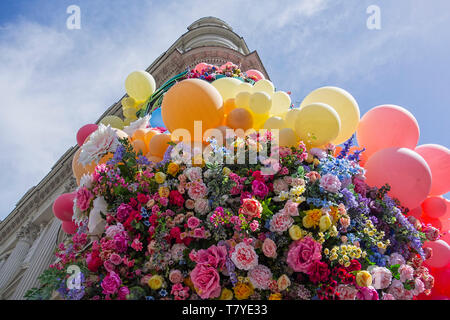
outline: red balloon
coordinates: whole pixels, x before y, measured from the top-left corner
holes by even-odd
[[[431,196],[433,197],[428,197],[421,205],[422,208],[425,216],[436,219],[446,214],[447,208],[446,200],[444,198],[436,196]]]
[[[423,211],[421,206],[419,206],[413,209],[408,212],[408,216],[412,216],[418,219],[420,219],[422,215]]]
[[[426,216],[422,215],[423,216],[419,219],[425,224],[430,224],[434,227],[440,230],[442,230],[442,224],[441,220],[437,219],[430,218]]]
[[[61,195],[54,201],[53,206],[54,207],[52,207],[54,215],[59,219],[63,221],[72,221],[73,211],[73,207],[74,203],[73,202],[75,198],[75,193],[65,193]]]
[[[433,268],[441,268],[445,266],[450,263],[450,246],[445,241],[441,240],[437,240],[435,241],[426,241],[423,246],[424,248],[428,247],[432,249],[432,256],[424,262],[426,266],[429,266]]]
[[[405,148],[387,148],[379,151],[372,155],[365,164],[367,185],[381,187],[387,183],[391,186],[390,195],[398,199],[403,206],[413,209],[419,206],[426,198],[429,193],[431,182],[431,172],[425,160],[418,154],[412,150]]]
[[[446,193],[450,191],[450,150],[443,146],[435,144],[425,144],[427,145],[422,145],[415,148],[415,151],[421,155],[425,160],[429,166],[432,173],[432,183],[430,193],[430,195],[441,195]]]
[[[440,232],[450,232],[450,217],[444,216],[446,217],[442,217],[439,219],[442,225],[440,230],[442,231]],[[450,244],[450,241],[447,242]]]
[[[71,235],[76,233],[77,229],[77,225],[72,221],[63,221],[62,224],[62,228],[64,232]]]
[[[98,129],[98,125],[96,124],[88,124],[86,125],[85,125],[79,129],[76,136],[77,142],[77,143],[80,147],[83,145],[87,138],[90,134]]]
[[[407,109],[394,105],[381,105],[369,110],[360,120],[356,133],[358,145],[366,148],[365,156],[369,157],[378,151],[386,148],[397,147],[401,147],[413,149],[415,148],[419,139],[420,130],[416,119]]]
[[[441,294],[448,297],[450,296],[450,264],[442,268],[437,269],[435,268],[431,270],[430,271],[434,278],[435,279],[433,288],[436,293]]]

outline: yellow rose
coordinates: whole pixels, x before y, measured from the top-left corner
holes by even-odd
[[[289,234],[292,240],[296,241],[302,238],[302,232],[301,228],[297,225],[292,225],[289,229]]]
[[[180,168],[179,169],[179,165],[173,162],[172,161],[169,165],[168,164],[167,173],[173,176],[175,176],[178,172]]]
[[[248,299],[249,296],[253,294],[254,291],[253,287],[249,284],[248,284],[240,282],[234,287],[234,292],[236,299],[241,300]]]
[[[370,273],[366,271],[359,271],[356,276],[356,281],[359,287],[367,287],[371,285],[372,283],[372,277]]]
[[[233,298],[233,293],[230,289],[224,288],[221,293],[220,298],[219,296],[219,300],[232,300]]]
[[[154,275],[148,280],[148,284],[151,289],[153,290],[157,290],[161,288],[163,283],[163,279],[162,277],[158,275]]]
[[[162,172],[157,172],[155,175],[155,181],[159,184],[160,184],[164,183],[166,179],[166,175]]]
[[[314,222],[310,218],[309,216],[304,216],[302,220],[303,224],[304,227],[307,228],[312,228],[314,226]]]
[[[325,231],[329,229],[331,227],[332,223],[332,222],[328,214],[324,214],[326,215],[321,216],[319,222],[320,231]]]
[[[284,274],[282,276],[281,275],[277,281],[278,289],[279,291],[283,291],[287,289],[291,284],[291,282],[288,276]]]
[[[161,198],[165,198],[169,197],[170,192],[169,188],[165,187],[160,187],[158,191],[159,195]]]
[[[269,300],[282,300],[282,296],[281,293],[273,293],[269,296]]]

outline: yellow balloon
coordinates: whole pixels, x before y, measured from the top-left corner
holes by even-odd
[[[286,92],[282,91],[278,91],[273,94],[272,99],[272,104],[271,113],[275,115],[281,115],[287,112],[288,111],[291,104],[291,99],[289,95]]]
[[[253,121],[253,127],[256,131],[257,130],[261,129],[264,124],[269,117],[269,113],[259,114],[253,113],[252,111]]]
[[[271,108],[272,104],[272,102],[271,98],[268,93],[261,91],[260,91],[253,93],[250,97],[249,104],[250,108],[254,113],[259,114],[263,114],[268,113]]]
[[[105,125],[105,126],[109,125],[114,128],[121,129],[125,128],[124,127],[124,123],[122,119],[117,116],[111,115],[106,115],[100,122],[100,123]]]
[[[292,128],[284,128],[279,131],[279,145],[285,147],[296,147],[298,144],[298,140],[297,136],[295,132]]]
[[[326,104],[320,103],[315,103],[302,107],[299,112],[295,124],[295,129],[300,139],[309,147],[315,147],[322,146],[335,140],[339,133],[341,128],[341,122],[338,113],[333,108]]]
[[[125,87],[126,91],[130,97],[132,97],[137,100],[146,100],[155,92],[156,84],[154,78],[148,72],[140,70],[141,71],[134,71],[128,75],[125,81]]]
[[[353,135],[357,128],[360,117],[360,112],[358,104],[351,94],[341,88],[328,86],[317,89],[311,92],[301,103],[300,108],[310,104],[318,102],[326,104],[332,107],[339,115],[341,122],[341,129],[337,137],[331,142],[337,145],[342,143],[349,139]]]
[[[122,112],[124,117],[127,118],[132,118],[136,117],[136,114],[137,110],[133,108],[126,108],[128,109],[123,109]]]
[[[128,108],[135,108],[137,104],[136,102],[138,102],[132,97],[124,97],[121,101],[122,106],[124,110]]]
[[[252,93],[253,91],[253,87],[250,83],[242,82],[237,88],[236,94],[240,93],[241,92],[245,92]]]
[[[295,109],[290,109],[289,111],[285,113],[283,117],[286,123],[286,127],[291,128],[295,130],[295,123],[298,115],[300,111],[300,109],[294,108]]]
[[[284,120],[280,117],[273,116],[266,120],[263,127],[265,129],[277,129],[279,130],[287,126]]]
[[[214,81],[210,83],[213,86],[218,90],[224,101],[231,98],[235,98],[236,93],[238,86],[243,82],[237,79],[228,77],[224,77]]]
[[[256,82],[253,87],[253,92],[256,92],[261,91],[265,92],[271,96],[273,95],[275,90],[274,86],[272,82],[266,79],[263,79]]]
[[[251,93],[244,91],[237,93],[235,100],[236,107],[243,108],[249,108],[250,104],[250,101]]]

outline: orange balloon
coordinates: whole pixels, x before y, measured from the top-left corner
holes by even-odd
[[[150,141],[155,135],[159,133],[159,132],[153,130],[149,130],[148,133],[147,131],[144,137],[144,141],[146,146],[149,146]]]
[[[202,141],[204,132],[208,129],[214,128],[220,125],[224,116],[222,97],[217,89],[206,81],[198,79],[186,79],[174,85],[164,96],[161,108],[162,118],[164,123],[169,131],[173,133],[178,129],[184,129],[188,131],[190,135],[190,141]],[[194,130],[194,121],[201,121],[201,129]]]
[[[138,155],[139,151],[144,155],[148,153],[148,149],[144,142],[145,141],[139,140],[141,139],[137,139],[133,141],[132,140],[131,145],[132,145],[134,150],[135,150]]]
[[[157,163],[157,162],[161,162],[163,159],[163,158],[156,156],[154,156],[149,153],[146,156],[149,161]]]
[[[226,125],[229,127],[233,129],[242,129],[245,131],[253,127],[253,118],[251,114],[247,109],[241,108],[237,108],[233,110],[228,114],[227,119]]]
[[[72,160],[72,168],[73,174],[77,181],[77,184],[79,184],[80,179],[84,172],[85,171],[82,165],[78,160],[81,152],[81,148],[79,148],[75,153]]]
[[[233,98],[229,98],[231,99],[227,99],[224,103],[224,107],[223,105],[224,110],[224,114],[227,115],[233,110],[236,108],[235,99]]]
[[[158,157],[163,158],[166,151],[169,146],[168,143],[172,141],[171,139],[171,135],[162,133],[161,134],[157,134],[153,137],[151,139],[149,145],[149,154],[153,156],[157,156]]]
[[[150,129],[138,129],[133,133],[132,138],[133,141],[137,139],[142,141],[145,142],[145,137],[146,133],[150,131]]]

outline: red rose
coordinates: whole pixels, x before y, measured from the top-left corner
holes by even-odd
[[[327,264],[324,262],[319,261],[315,261],[310,268],[309,273],[310,280],[314,283],[325,282],[327,281],[330,274],[330,271]]]
[[[351,260],[350,265],[350,266],[345,269],[349,272],[360,270],[361,270],[361,265],[358,260],[355,259]]]
[[[256,218],[260,218],[263,209],[261,204],[258,200],[251,198],[247,198],[249,199],[243,199],[243,201],[242,205],[239,210],[239,214],[242,214],[248,218],[249,220],[256,217]]]
[[[99,255],[99,252],[97,251],[93,251],[87,255],[86,260],[87,266],[89,270],[93,272],[97,272],[98,268],[103,264],[102,260]]]

